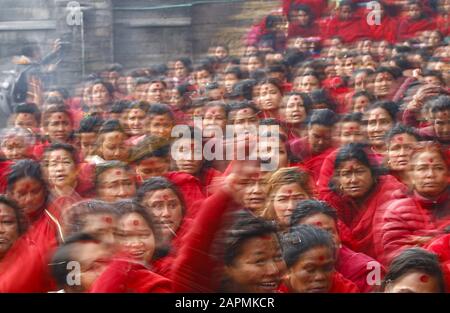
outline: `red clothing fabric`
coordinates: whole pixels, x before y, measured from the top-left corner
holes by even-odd
[[[288,14],[291,7],[298,4],[307,5],[311,10],[315,17],[317,18],[321,16],[326,12],[327,8],[327,0],[282,0],[282,9],[284,14],[286,15]]]
[[[337,263],[335,264],[336,269],[342,276],[356,284],[358,288],[361,292],[367,293],[373,291],[373,286],[369,285],[367,281],[368,276],[374,267],[378,266],[381,270],[381,280],[385,273],[385,269],[379,262],[372,258],[362,253],[358,253],[343,245],[338,251]]]
[[[153,272],[140,263],[136,263],[130,260],[124,259],[114,259],[105,270],[96,280],[89,290],[90,293],[168,293],[172,291],[170,280],[159,275]]]
[[[2,193],[2,194],[6,193],[7,187],[7,183],[8,175],[10,170],[10,166],[15,163],[12,161],[6,160],[4,161],[0,161],[0,193]]]
[[[299,159],[300,164],[302,164],[302,168],[304,168],[308,171],[312,178],[315,185],[319,178],[320,171],[322,164],[324,160],[333,150],[333,148],[329,148],[323,151],[318,154],[313,154],[307,138],[301,138],[290,142],[290,148],[292,155]]]
[[[173,283],[173,290],[176,292],[213,292],[219,290],[219,282],[216,275],[214,275],[215,270],[220,263],[211,257],[211,251],[215,237],[221,227],[223,217],[232,207],[231,197],[225,192],[220,190],[202,202],[202,208],[193,223],[191,230],[186,236],[183,244],[173,265],[171,279]]]
[[[368,25],[370,37],[375,41],[381,41],[385,40],[391,43],[395,43],[397,39],[398,25],[398,20],[392,17],[385,15],[380,21],[380,25]]]
[[[350,43],[363,38],[369,38],[370,35],[367,23],[365,19],[358,16],[355,16],[348,20],[342,20],[336,16],[330,19],[326,20],[323,25],[321,32],[326,40],[327,39],[337,36],[341,37],[345,43]]]
[[[443,233],[444,228],[450,226],[450,205],[449,192],[448,190],[437,199],[433,200],[427,199],[415,193],[407,197],[400,197],[385,204],[384,212],[380,219],[379,228],[374,232],[375,242],[375,249],[379,256],[379,260],[385,264],[389,264],[391,260],[403,250],[407,248],[416,246],[421,243],[417,240],[416,236],[422,237],[435,236]]]
[[[19,238],[11,249],[3,259],[0,264],[0,292],[46,292],[55,290],[55,284],[50,275],[48,265],[51,256],[58,245],[58,242],[63,239],[60,231],[61,211],[78,200],[70,197],[62,197],[54,200],[48,210],[31,227],[23,236]]]
[[[319,25],[316,21],[306,26],[302,26],[297,23],[290,23],[288,29],[288,38],[297,37],[320,37],[321,35]]]
[[[199,209],[198,207],[194,205],[197,201],[204,200],[205,198],[200,181],[195,177],[189,174],[181,172],[170,172],[166,174],[165,173],[165,177],[177,186],[183,195],[186,206],[186,216],[192,217],[196,215]]]
[[[360,291],[357,286],[357,285],[352,282],[344,277],[343,275],[336,271],[332,274],[331,281],[331,285],[329,291],[326,293],[359,293]],[[281,284],[278,290],[281,293],[288,293],[292,292],[285,284]]]
[[[399,184],[396,179],[389,175],[378,177],[378,182],[366,197],[357,202],[352,198],[339,194],[334,191],[330,191],[321,198],[337,210],[338,216],[346,225],[350,229],[354,243],[353,247],[356,251],[364,253],[377,259],[377,255],[374,249],[374,230],[381,226],[376,225],[378,211],[382,209],[382,205],[391,199],[393,191],[398,190],[402,190],[403,185]]]
[[[403,18],[400,22],[398,29],[397,39],[400,41],[408,40],[418,35],[418,33],[423,31],[430,30],[434,30],[438,28],[436,20],[429,18],[423,18],[415,20],[412,20],[408,18]]]

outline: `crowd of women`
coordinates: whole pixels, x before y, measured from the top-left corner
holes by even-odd
[[[249,30],[241,51],[232,56],[225,45],[212,46],[206,59],[194,63],[187,57],[176,58],[163,65],[128,70],[116,63],[70,90],[44,84],[34,77],[30,81],[26,102],[17,105],[0,137],[0,292],[286,292],[290,293],[443,292],[450,290],[450,92],[450,64],[449,25],[450,1],[385,0],[379,2],[379,23],[371,23],[366,1],[283,0],[278,11],[272,12]],[[194,157],[204,146],[224,147],[240,143],[246,148],[266,135],[249,131],[261,125],[271,126],[280,141],[268,154],[278,160],[275,171],[262,171],[261,166],[267,159],[245,160],[221,158],[212,161]],[[180,138],[171,136],[175,125],[188,125],[192,136]],[[236,137],[226,137],[225,127],[234,127]],[[202,129],[194,127],[194,118],[202,118]]]

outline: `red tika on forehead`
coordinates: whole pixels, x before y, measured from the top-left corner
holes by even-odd
[[[429,281],[429,276],[427,275],[421,275],[420,277],[420,281],[423,283],[425,283]]]
[[[321,255],[320,255],[318,259],[320,260],[318,261],[324,261],[325,260],[325,256]]]
[[[112,218],[108,216],[109,217],[104,217],[104,222],[108,224],[111,224],[112,222]]]
[[[433,158],[429,158],[428,161],[429,163],[433,163],[434,161],[434,159]]]
[[[322,222],[319,221],[315,223],[316,226],[321,227],[322,226]]]
[[[403,142],[404,139],[403,136],[398,136],[397,139],[397,141],[402,142]]]
[[[261,174],[259,173],[255,173],[251,175],[250,174],[250,178],[256,180],[258,180],[261,176]]]
[[[117,175],[121,175],[121,171],[120,170],[116,170],[115,173]]]
[[[24,188],[28,190],[29,189],[31,188],[31,184],[30,183],[26,183],[24,186]]]
[[[249,109],[245,109],[244,108],[243,113],[247,113],[245,114],[249,113]]]
[[[266,240],[272,240],[272,236],[270,235],[264,235],[266,236],[262,236],[261,239]]]
[[[136,219],[132,221],[132,225],[137,226],[140,224],[139,220]]]
[[[169,198],[169,196],[167,195],[163,195],[163,200],[167,201]]]
[[[287,192],[289,195],[292,194],[293,191],[290,189],[288,190],[287,191]]]

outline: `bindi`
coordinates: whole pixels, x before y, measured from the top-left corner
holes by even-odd
[[[427,275],[421,275],[420,277],[420,281],[423,283],[425,283],[429,281],[429,276]]]

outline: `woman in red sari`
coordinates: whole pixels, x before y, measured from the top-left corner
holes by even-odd
[[[183,237],[187,229],[191,222],[190,218],[186,217],[186,209],[183,197],[174,184],[162,177],[154,177],[144,182],[137,191],[136,201],[143,206],[152,218],[155,230],[159,235],[156,249],[157,257],[153,264],[159,273],[163,275],[168,274],[174,258],[183,241]]]
[[[402,185],[394,178],[388,175],[382,176],[377,175],[376,171],[370,162],[366,153],[361,145],[355,144],[350,144],[340,149],[336,157],[335,164],[335,169],[331,186],[331,190],[322,194],[322,198],[337,210],[339,219],[349,228],[353,242],[352,248],[358,252],[362,252],[372,257],[376,258],[377,256],[374,250],[374,242],[373,233],[377,226],[375,225],[375,218],[382,205],[391,199],[392,192],[397,189],[402,190]]]
[[[443,273],[436,255],[420,248],[411,248],[404,251],[391,262],[389,269],[382,283],[381,288],[386,293],[444,293],[446,290]]]
[[[384,162],[389,170],[390,174],[396,178],[400,182],[406,186],[411,186],[411,181],[409,175],[410,158],[415,145],[421,138],[414,130],[405,126],[398,124],[391,129],[386,135],[387,151]]]
[[[438,144],[430,142],[425,142],[418,144],[410,160],[410,176],[413,188],[409,194],[386,203],[378,228],[375,234],[375,248],[380,256],[380,261],[386,264],[403,250],[417,245],[422,246],[444,233],[446,228],[450,225],[449,176],[449,164],[447,156]]]
[[[331,235],[325,230],[308,225],[299,225],[291,228],[289,233],[283,239],[284,258],[288,269],[284,281],[284,285],[280,289],[284,291],[295,293],[358,293],[359,289],[354,283],[348,280],[335,270],[336,258],[336,247]]]
[[[259,165],[252,161],[238,161],[233,163],[232,171],[225,179],[224,186],[204,201],[190,231],[185,237],[184,242],[174,263],[171,277],[175,292],[211,292],[215,291],[236,292],[255,292],[260,293],[277,292],[285,267],[277,234],[274,226],[256,217],[247,210],[238,211],[227,219],[225,217],[240,208],[243,196],[243,184],[251,178]],[[222,240],[216,241],[220,233]],[[224,229],[224,222],[227,222]]]
[[[283,95],[283,92],[279,81],[273,78],[269,78],[262,81],[257,84],[259,91],[259,98],[257,102],[260,110],[260,118],[278,118],[278,110],[280,106]]]
[[[438,26],[435,20],[426,15],[425,15],[423,6],[421,1],[415,0],[409,0],[407,6],[407,15],[400,23],[398,27],[398,40],[404,41],[412,38],[416,36],[420,32],[427,30],[434,30],[438,28]]]
[[[0,262],[14,244],[17,239],[27,230],[28,225],[21,209],[15,202],[3,195],[0,195]]]
[[[304,124],[308,115],[310,111],[311,105],[311,101],[308,95],[301,93],[297,92],[293,92],[284,96],[281,102],[280,109],[279,108],[280,113],[279,114],[283,123],[287,130],[288,140],[292,140],[297,139],[303,136]]]
[[[328,109],[321,109],[319,110],[314,110],[309,120],[308,124],[307,137],[302,138],[295,140],[290,143],[290,149],[294,157],[298,159],[302,168],[306,169],[316,183],[319,178],[320,169],[324,160],[333,149],[332,146],[332,130],[335,123],[335,113]]]
[[[316,37],[320,35],[319,29],[319,25],[315,22],[314,17],[309,6],[303,4],[293,5],[290,10],[288,16],[289,23],[288,32],[288,38],[295,37]]]
[[[90,288],[89,292],[98,293],[107,293],[112,292],[116,293],[171,292],[171,284],[169,280],[157,274],[151,270],[151,263],[154,256],[156,245],[159,239],[151,217],[142,206],[130,200],[124,200],[116,203],[115,206],[119,213],[117,224],[117,244],[118,254],[111,261],[104,271],[95,281]]]
[[[291,227],[302,224],[314,226],[328,231],[332,236],[337,249],[337,254],[335,267],[338,272],[357,285],[361,292],[369,292],[373,290],[377,282],[371,279],[369,279],[373,269],[380,269],[377,274],[379,278],[383,276],[384,272],[384,267],[372,258],[362,253],[356,252],[350,249],[348,244],[352,244],[346,237],[347,228],[338,220],[336,211],[334,210],[324,202],[313,200],[304,200],[299,202],[293,211],[290,220]]]

